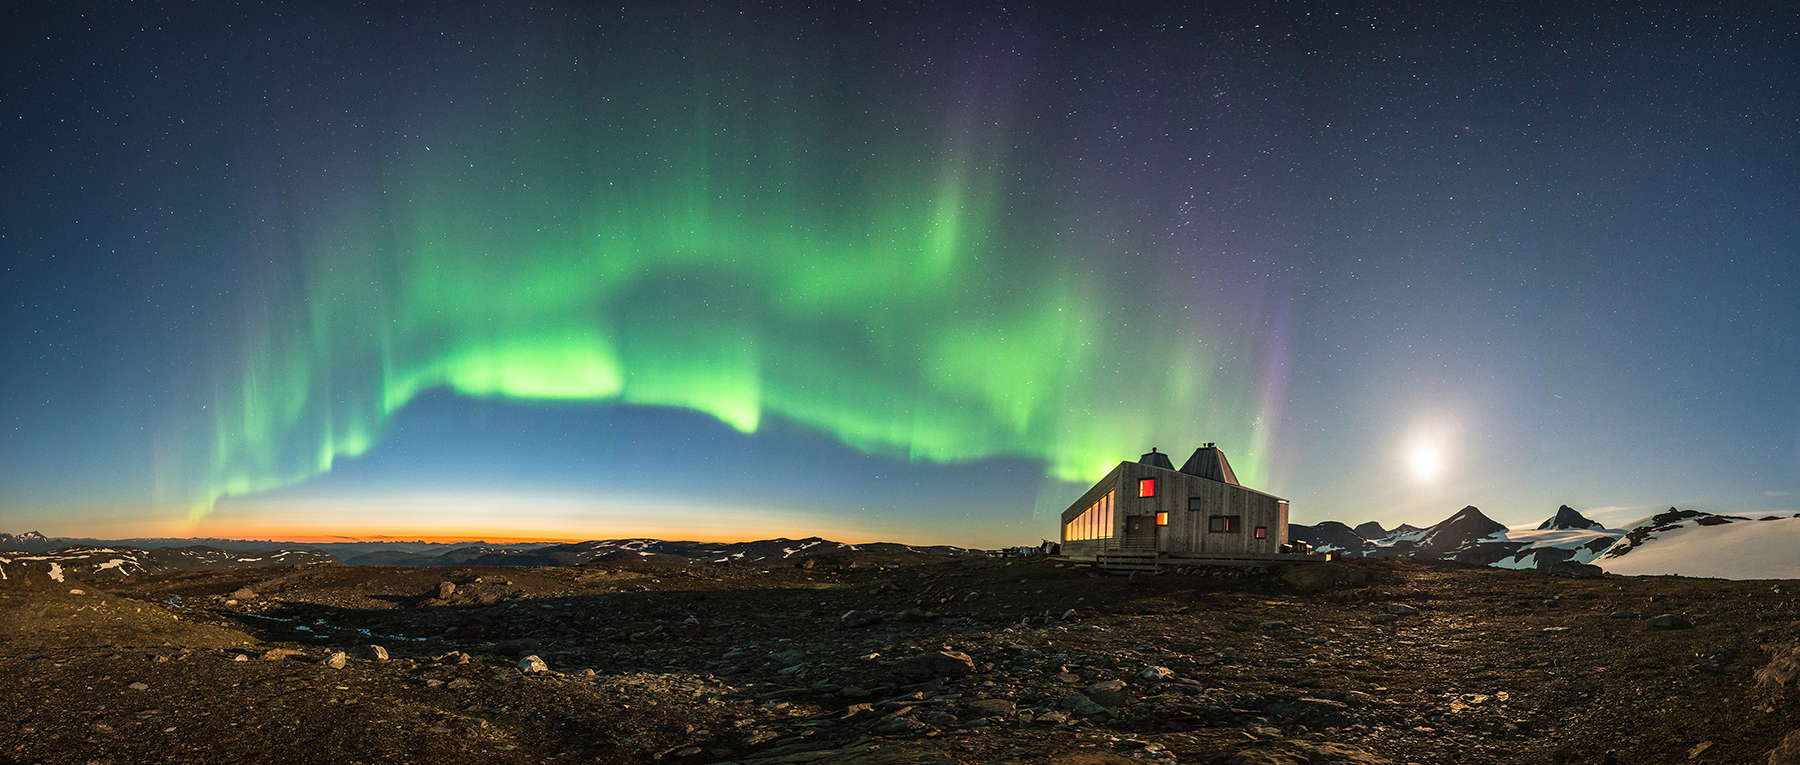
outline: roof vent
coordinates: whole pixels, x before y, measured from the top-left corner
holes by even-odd
[[[1197,449],[1181,468],[1181,472],[1232,485],[1240,485],[1222,450],[1218,449],[1215,443],[1210,442]]]
[[[1147,465],[1171,470],[1175,469],[1167,454],[1159,453],[1154,446],[1149,453],[1144,454],[1140,457],[1139,464]]]

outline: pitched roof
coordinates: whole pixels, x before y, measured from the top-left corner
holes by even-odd
[[[1173,470],[1173,466],[1167,455],[1159,452],[1153,447],[1151,452],[1144,454],[1140,457],[1139,464],[1141,464]]]
[[[1233,485],[1240,485],[1223,452],[1214,445],[1208,444],[1197,449],[1181,468],[1181,472]]]

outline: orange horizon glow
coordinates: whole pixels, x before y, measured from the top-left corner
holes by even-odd
[[[1040,531],[1036,522],[1010,518],[999,522],[976,513],[921,529],[906,518],[859,508],[820,508],[710,504],[677,497],[598,498],[554,493],[397,492],[334,497],[272,496],[238,498],[221,505],[212,515],[196,522],[176,510],[144,513],[123,521],[90,507],[62,512],[21,513],[17,520],[53,537],[113,540],[144,539],[224,539],[289,544],[369,543],[490,544],[553,544],[612,539],[648,539],[710,543],[817,538],[850,544],[882,542],[919,546],[946,545],[983,550],[1036,541],[1056,533],[1053,519]]]

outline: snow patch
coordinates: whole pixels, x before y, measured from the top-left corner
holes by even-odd
[[[65,577],[61,567],[58,563],[52,562],[49,565],[49,576],[55,581],[60,583],[65,582]]]

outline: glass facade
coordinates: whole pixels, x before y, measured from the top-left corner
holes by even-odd
[[[1064,541],[1076,541],[1109,538],[1113,536],[1114,492],[1110,491],[1064,526]]]

